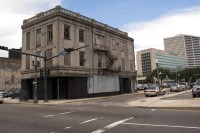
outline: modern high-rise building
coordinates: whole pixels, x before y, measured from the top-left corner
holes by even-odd
[[[49,58],[59,54],[60,52],[61,55],[55,58],[49,59],[47,62],[47,68],[50,74],[47,80],[47,93],[44,89],[44,78],[40,76],[39,68],[43,72],[45,61],[41,58],[37,59],[38,68],[37,70],[37,74],[35,77],[35,69],[33,63],[35,59],[29,55],[22,55],[22,91],[24,95],[24,99],[33,99],[33,96],[36,90],[38,99],[44,99],[45,95],[45,91],[48,95],[48,99],[62,99],[81,98],[124,93],[129,93],[134,92],[136,79],[135,68],[135,63],[133,38],[130,38],[127,33],[77,13],[65,9],[60,6],[57,6],[49,11],[39,13],[35,16],[23,21],[22,30],[22,52],[39,55],[44,57],[45,55]],[[66,48],[78,48],[84,46],[88,46],[73,52],[70,54],[63,56],[62,51]],[[33,84],[36,77],[37,81],[37,91]]]
[[[137,52],[137,76],[140,77],[145,77],[149,75],[153,70],[157,68],[156,63],[159,63],[158,64],[158,66],[164,68],[168,69],[172,71],[176,71],[187,67],[187,63],[186,59],[178,56],[176,56],[167,52],[166,51],[153,48],[149,48],[149,49],[142,50]],[[157,60],[157,62],[155,61]]]
[[[173,54],[177,56],[179,56],[187,59],[188,66],[189,68],[200,67],[200,37],[198,37],[190,35],[179,34],[179,35],[173,37],[165,38],[164,39],[164,45],[165,51]]]

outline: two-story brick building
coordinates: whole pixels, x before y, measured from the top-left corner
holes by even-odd
[[[74,12],[64,9],[57,5],[56,7],[48,11],[39,13],[35,16],[29,19],[23,20],[22,31],[22,51],[28,53],[34,54],[35,52],[43,57],[46,50],[48,58],[49,57],[53,56],[64,50],[64,48],[76,48],[88,45],[89,46],[73,52],[69,55],[56,57],[51,60],[47,61],[47,67],[50,71],[50,77],[48,77],[48,99],[59,99],[82,98],[115,94],[126,93],[130,93],[134,91],[136,74],[134,74],[135,70],[134,41],[132,38],[128,37],[128,34],[112,27]],[[34,81],[34,68],[32,65],[32,57],[28,55],[22,55],[22,89],[24,93],[24,99],[32,99],[34,91],[32,82]],[[38,86],[37,93],[38,99],[44,99],[44,79],[40,78],[39,69],[44,70],[44,63],[43,59],[39,59],[37,76],[38,82]]]

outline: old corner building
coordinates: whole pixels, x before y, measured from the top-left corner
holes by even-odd
[[[82,98],[100,96],[134,92],[136,76],[135,73],[134,40],[128,36],[128,34],[112,27],[68,10],[64,9],[60,6],[57,6],[49,11],[39,13],[35,16],[29,19],[23,21],[22,30],[22,51],[31,54],[37,53],[39,55],[44,56],[45,51],[47,52],[47,56],[51,57],[59,53],[65,49],[63,48],[76,48],[88,45],[89,46],[73,52],[71,54],[64,56],[60,56],[47,61],[47,69],[50,70],[50,76],[48,77],[47,84],[48,99],[65,99]],[[33,99],[34,91],[34,87],[33,83],[35,76],[35,70],[32,64],[32,57],[28,55],[22,55],[22,85],[23,99]],[[44,70],[44,61],[42,58],[38,60],[37,83],[37,95],[38,99],[44,99],[44,78],[40,76],[40,69]]]

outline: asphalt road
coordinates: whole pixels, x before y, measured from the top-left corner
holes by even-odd
[[[124,133],[122,132],[131,133],[139,133],[143,132],[158,133],[180,133],[196,133],[200,132],[200,111],[175,111],[167,110],[145,109],[129,107],[93,105],[90,104],[74,103],[74,106],[71,102],[70,104],[54,105],[46,105],[12,104],[0,104],[0,133],[61,133],[103,133],[101,132],[110,133]]]

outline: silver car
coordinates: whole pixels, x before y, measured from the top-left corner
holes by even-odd
[[[173,83],[170,87],[170,92],[177,91],[175,92],[179,92],[183,90],[184,90],[185,86],[184,88],[184,85],[181,85],[177,83]]]
[[[157,86],[149,86],[148,88],[144,90],[144,94],[147,98],[147,96],[152,96],[165,95],[166,93],[164,89],[161,89],[159,92],[159,87]]]

